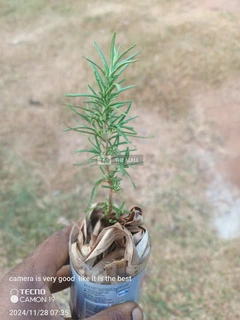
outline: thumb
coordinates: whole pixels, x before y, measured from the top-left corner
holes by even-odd
[[[143,320],[143,315],[142,310],[136,303],[132,302],[126,302],[128,303],[124,303],[113,306],[87,319],[92,320]]]

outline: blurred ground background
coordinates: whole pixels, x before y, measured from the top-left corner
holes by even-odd
[[[136,127],[141,134],[154,135],[154,139],[137,141],[138,154],[144,154],[145,165],[132,172],[138,189],[134,191],[128,181],[124,184],[125,190],[122,195],[129,206],[136,203],[143,207],[146,223],[151,233],[152,243],[152,254],[140,303],[144,310],[146,319],[188,319],[231,320],[240,319],[240,254],[239,250],[240,198],[239,194],[240,178],[239,162],[240,156],[240,18],[240,5],[238,0],[197,0],[102,1],[0,0],[0,90],[1,94],[0,141],[0,203],[1,275],[18,262],[49,234],[83,216],[96,170],[72,165],[81,159],[75,150],[87,143],[85,139],[72,132],[64,132],[64,122],[70,123],[74,121],[72,113],[63,105],[66,101],[64,93],[86,92],[88,83],[93,84],[91,69],[82,56],[98,59],[92,43],[96,40],[102,49],[107,52],[112,33],[117,30],[117,41],[125,48],[134,43],[141,52],[138,63],[126,72],[129,84],[137,84],[137,88],[128,92],[128,98],[134,98],[132,114],[137,114]]]

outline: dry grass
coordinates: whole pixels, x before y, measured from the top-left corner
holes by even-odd
[[[131,1],[127,3],[120,1],[53,1],[13,1],[0,0],[1,34],[0,53],[1,90],[0,149],[0,191],[1,196],[0,213],[1,236],[5,244],[8,268],[20,260],[44,238],[58,228],[59,216],[71,221],[76,219],[86,206],[95,171],[72,166],[79,159],[74,150],[87,141],[73,133],[64,133],[64,122],[73,122],[72,114],[63,106],[65,92],[84,92],[93,79],[88,65],[81,56],[97,57],[92,44],[95,40],[106,50],[113,31],[117,30],[119,42],[125,47],[134,42],[141,52],[139,61],[128,74],[129,83],[136,83],[138,88],[131,92],[135,102],[133,113],[139,116],[136,125],[140,133],[156,135],[154,139],[136,142],[140,153],[144,154],[145,165],[133,173],[138,188],[135,192],[126,181],[123,197],[130,205],[137,202],[143,206],[146,213],[146,221],[151,233],[153,246],[151,259],[141,301],[147,319],[167,319],[232,320],[239,319],[239,273],[240,264],[238,239],[227,242],[219,239],[211,226],[212,206],[205,194],[213,175],[204,156],[210,154],[214,162],[222,158],[225,135],[221,135],[217,112],[208,114],[206,96],[221,105],[222,99],[215,100],[215,95],[228,97],[228,83],[239,83],[240,55],[240,27],[237,1],[222,1],[220,8],[215,1],[204,1],[203,6],[193,1]],[[233,98],[238,89],[237,85],[230,90]],[[239,99],[232,98],[239,108]]]

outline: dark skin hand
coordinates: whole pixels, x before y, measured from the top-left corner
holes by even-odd
[[[70,283],[65,281],[60,283],[57,280],[54,284],[52,281],[44,281],[43,277],[68,277],[71,275],[68,263],[69,258],[68,253],[68,242],[71,226],[70,226],[52,235],[39,245],[32,254],[29,255],[24,261],[8,272],[0,282],[0,319],[9,320],[37,320],[46,319],[63,320],[72,318],[63,318],[67,314],[62,314],[52,296],[52,293],[57,292],[69,287]],[[89,318],[89,320],[142,320],[143,316],[141,308],[135,303],[129,302],[113,306]],[[13,289],[24,290],[23,296],[30,291],[24,289],[36,289],[40,290],[44,289],[44,297],[47,297],[47,302],[20,302],[14,303],[10,301],[11,293],[13,296],[17,290],[10,291]],[[30,281],[10,281],[14,277],[32,277]],[[18,315],[11,315],[11,310],[20,310]],[[25,314],[24,310],[32,310],[32,314]],[[38,313],[38,315],[35,313],[42,311],[42,314]],[[37,275],[39,280],[35,280]],[[54,315],[51,315],[54,311]]]

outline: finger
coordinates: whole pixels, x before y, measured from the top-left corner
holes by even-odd
[[[143,315],[142,310],[136,303],[132,302],[129,302],[125,303],[113,306],[87,319],[92,320],[143,320]]]
[[[72,227],[73,226],[69,226],[55,233],[38,246],[36,250],[30,255],[28,259],[30,259],[36,274],[43,275],[46,277],[55,277],[58,271],[67,262],[68,258],[68,246],[69,238]],[[48,281],[49,286],[51,286],[51,281]]]
[[[51,287],[51,293],[55,293],[56,292],[61,291],[69,287],[71,284],[70,277],[71,279],[71,271],[70,266],[63,266],[57,273],[57,277],[56,282],[53,283]]]

